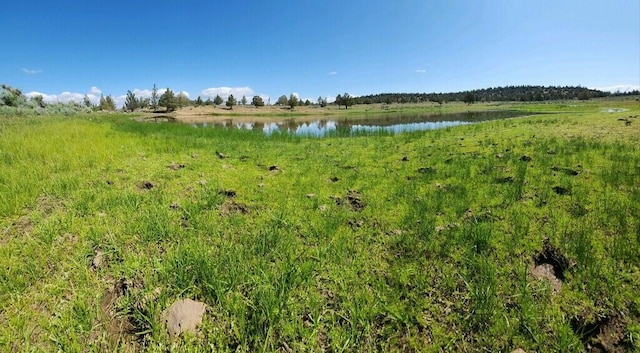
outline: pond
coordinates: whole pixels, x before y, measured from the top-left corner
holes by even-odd
[[[238,121],[231,118],[215,122],[192,124],[194,128],[201,128],[214,127],[232,129],[244,129],[258,131],[262,131],[266,134],[279,133],[320,137],[331,134],[347,135],[380,131],[394,133],[437,129],[485,121],[519,117],[533,114],[529,112],[505,110],[501,111],[468,112],[440,114],[396,114],[352,116],[346,117],[322,117],[310,119],[306,117],[287,119],[276,122],[252,122]]]

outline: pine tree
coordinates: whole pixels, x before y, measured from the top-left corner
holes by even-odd
[[[233,95],[231,93],[228,98],[226,102],[226,106],[230,107],[231,111],[233,108],[233,106],[237,105],[237,102]]]
[[[158,94],[158,90],[156,86],[156,84],[154,84],[153,89],[151,95],[150,103],[152,108],[154,112],[157,111],[158,105],[158,101],[159,99]]]
[[[167,89],[160,97],[158,104],[160,106],[165,107],[167,112],[171,112],[176,109],[177,105],[177,100],[172,90],[168,88]]]
[[[132,112],[136,109],[138,108],[138,101],[136,98],[134,93],[129,90],[126,97],[124,105],[125,109],[126,110]]]

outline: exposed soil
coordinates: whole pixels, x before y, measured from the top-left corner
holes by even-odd
[[[123,279],[119,279],[112,287],[108,289],[102,297],[100,304],[100,311],[97,318],[99,325],[104,327],[107,334],[110,345],[115,346],[121,341],[128,345],[133,345],[137,342],[138,338],[135,334],[137,330],[129,316],[118,311],[118,305],[120,300],[132,288],[132,283]]]
[[[548,281],[552,287],[555,293],[559,292],[562,286],[562,282],[565,278],[564,273],[569,268],[570,264],[566,257],[557,248],[550,244],[548,238],[544,240],[542,251],[538,255],[534,257],[534,264],[531,268],[531,274],[536,280],[544,279]]]
[[[545,238],[543,242],[543,248],[541,252],[534,258],[534,262],[536,267],[544,264],[548,264],[552,266],[554,276],[560,280],[563,281],[565,277],[564,275],[565,271],[569,269],[570,263],[566,257],[561,253],[559,249],[554,246],[550,243],[548,238]]]
[[[226,216],[228,216],[234,214],[248,214],[250,211],[249,207],[245,204],[237,202],[232,200],[227,200],[221,207],[220,211],[221,215]]]
[[[581,337],[584,347],[587,352],[611,352],[618,353],[627,352],[632,350],[632,344],[628,340],[628,334],[626,328],[627,325],[622,318],[617,316],[610,317],[606,316],[593,321],[588,321],[580,317],[573,318],[571,321],[571,326],[574,332]]]
[[[228,198],[232,198],[236,196],[237,194],[235,190],[229,189],[227,190],[219,190],[218,193],[219,195],[223,195]]]
[[[138,188],[145,190],[150,190],[156,186],[151,182],[149,181],[143,181],[138,184]]]
[[[495,179],[496,183],[504,184],[506,183],[510,183],[514,181],[514,178],[510,176],[505,176],[507,177],[503,177],[497,178]]]
[[[576,170],[571,168],[561,167],[554,166],[553,168],[552,166],[552,170],[556,172],[561,172],[567,175],[574,176],[576,176],[580,173]]]
[[[552,188],[555,193],[559,195],[570,195],[571,193],[570,189],[563,187],[559,186],[555,186]]]
[[[362,210],[367,204],[362,200],[361,195],[358,191],[353,190],[349,190],[345,196],[344,199],[339,197],[333,197],[335,201],[338,206],[345,205],[349,206],[352,210],[358,212]],[[346,199],[346,204],[345,202]]]
[[[177,170],[185,168],[187,166],[184,164],[177,164],[173,162],[167,167],[172,170]]]
[[[422,167],[417,170],[417,171],[422,174],[432,174],[436,172],[436,169],[432,167]]]

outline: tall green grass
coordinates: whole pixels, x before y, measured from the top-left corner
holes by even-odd
[[[314,138],[277,134],[266,136],[250,131],[195,128],[189,125],[138,123],[119,115],[1,121],[0,139],[0,350],[88,351],[238,351],[510,351],[518,347],[530,351],[581,351],[603,337],[590,337],[586,330],[606,318],[620,329],[617,346],[637,351],[640,302],[637,295],[640,242],[640,154],[636,126],[626,127],[591,103],[579,108],[544,106],[557,114],[396,135],[378,133]],[[209,306],[199,335],[170,339],[163,327],[162,311],[179,298],[199,299]],[[535,279],[532,271],[546,244],[567,259],[561,291],[555,292],[546,279]],[[108,293],[114,293],[112,318],[130,323],[132,332],[110,330],[102,309]],[[93,260],[99,251],[105,260],[96,267]]]

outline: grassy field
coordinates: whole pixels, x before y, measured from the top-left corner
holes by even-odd
[[[631,99],[527,105],[517,104],[505,107],[546,114],[400,135],[373,134],[369,136],[312,138],[260,134],[238,130],[196,129],[188,125],[136,123],[129,115],[93,115],[58,118],[0,118],[0,352],[174,351],[511,351],[519,347],[528,352],[640,351],[640,118],[640,103]],[[165,330],[161,312],[181,297],[202,301],[208,306],[199,333],[171,339]]]

